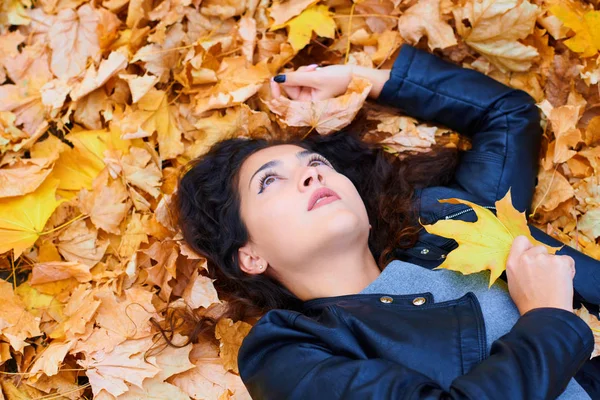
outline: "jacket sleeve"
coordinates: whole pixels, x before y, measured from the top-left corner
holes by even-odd
[[[458,166],[453,184],[490,204],[503,197],[510,187],[515,207],[520,211],[529,211],[535,185],[538,166],[538,155],[542,134],[539,111],[533,98],[524,91],[511,88],[477,71],[461,67],[407,44],[403,44],[391,70],[390,78],[385,84],[377,100],[381,104],[393,106],[416,118],[441,124],[471,138],[472,149],[464,153]]]
[[[521,317],[511,331],[493,343],[490,356],[467,373],[455,379],[447,390],[441,387],[437,382],[415,370],[394,362],[380,358],[366,359],[355,359],[343,354],[334,354],[309,327],[316,322],[300,314],[295,317],[283,310],[267,313],[253,328],[243,342],[238,355],[238,364],[241,378],[253,399],[324,400],[461,399],[496,399],[501,400],[554,399],[565,389],[569,381],[590,356],[593,348],[593,336],[589,327],[573,313],[553,308],[541,308],[530,311]]]

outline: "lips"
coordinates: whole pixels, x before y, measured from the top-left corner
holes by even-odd
[[[334,191],[328,188],[324,187],[323,187],[314,191],[309,200],[308,205],[308,211],[309,211],[314,208],[314,207],[316,203],[320,198],[327,197],[334,197],[338,199],[340,199],[339,195]],[[326,200],[321,200],[324,201]]]

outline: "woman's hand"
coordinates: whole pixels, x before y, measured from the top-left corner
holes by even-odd
[[[575,275],[575,267],[573,258],[563,255],[551,255],[544,246],[533,246],[527,237],[519,236],[514,239],[508,259],[506,268],[509,292],[521,315],[535,308],[546,307],[560,308],[572,312],[573,290],[573,279]]]
[[[334,65],[318,68],[316,64],[301,67],[296,71],[278,75],[270,81],[272,95],[274,98],[281,96],[281,87],[290,99],[300,101],[319,100],[323,100],[339,96],[345,93],[354,75],[368,79],[373,85],[368,97],[377,98],[386,81],[389,79],[390,70],[380,70],[352,65]]]

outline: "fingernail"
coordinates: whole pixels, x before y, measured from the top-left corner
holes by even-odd
[[[273,79],[274,81],[278,83],[282,83],[285,82],[286,78],[287,77],[283,74],[279,75],[276,75]]]
[[[320,64],[312,64],[307,67],[315,67],[319,65]]]

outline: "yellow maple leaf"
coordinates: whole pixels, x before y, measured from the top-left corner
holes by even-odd
[[[554,4],[549,8],[550,12],[554,15],[567,27],[574,31],[575,35],[564,42],[565,45],[575,52],[580,53],[582,57],[590,57],[595,55],[600,49],[600,29],[597,28],[600,26],[600,11],[592,11],[584,12],[570,3]]]
[[[67,198],[72,198],[81,188],[91,189],[93,181],[100,172],[105,166],[103,159],[105,150],[112,149],[127,151],[132,142],[129,140],[124,140],[120,138],[120,131],[116,128],[109,131],[103,130],[80,131],[69,133],[65,138],[75,145],[72,149],[62,152],[55,165],[52,176],[59,179],[60,183],[58,188],[60,195]]]
[[[168,96],[166,92],[152,88],[137,102],[137,110],[131,112],[123,119],[121,127],[123,131],[123,138],[137,138],[150,137],[156,130],[159,146],[160,154],[163,159],[168,159],[176,157],[183,152],[184,148],[181,138],[182,133],[177,123],[177,113],[176,108],[169,104]]]
[[[55,179],[47,178],[35,191],[23,196],[0,199],[0,254],[4,253],[14,248],[14,259],[18,258],[24,250],[33,245],[42,232],[47,221],[58,205],[65,200],[56,200],[55,195],[59,182]]]
[[[520,212],[513,207],[509,190],[506,195],[495,203],[497,211],[497,216],[487,209],[469,201],[455,198],[438,200],[440,203],[465,204],[472,207],[478,219],[474,223],[456,220],[442,220],[430,225],[423,225],[427,232],[456,240],[459,246],[449,254],[443,263],[435,269],[447,269],[460,272],[465,275],[486,270],[491,270],[489,288],[506,268],[506,263],[514,238],[520,235],[525,235],[533,245],[544,245],[552,255],[561,248],[550,247],[534,239],[529,230],[525,214]]]
[[[306,9],[299,15],[291,19],[283,24],[271,26],[270,30],[274,30],[289,26],[289,31],[288,40],[295,52],[299,51],[309,43],[312,36],[313,31],[320,36],[330,38],[335,38],[335,33],[336,25],[331,13],[326,5],[315,5]]]

